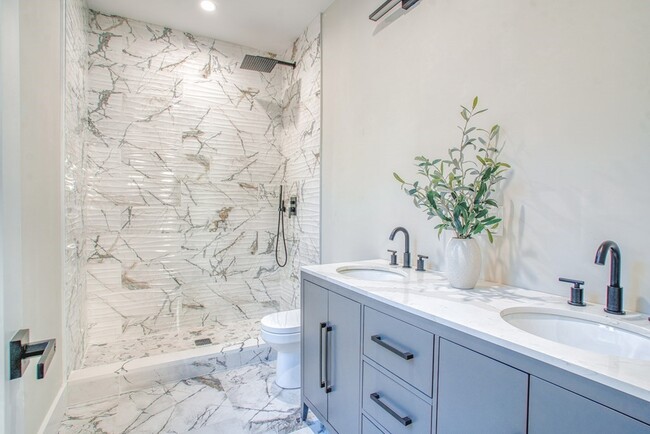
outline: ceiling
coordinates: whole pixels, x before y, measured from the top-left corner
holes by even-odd
[[[200,0],[86,0],[91,9],[164,26],[202,36],[206,36],[278,54],[287,49],[317,15],[325,10],[335,0],[213,0],[216,6],[216,12],[205,12],[199,7]]]

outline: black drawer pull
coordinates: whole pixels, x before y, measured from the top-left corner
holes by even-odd
[[[392,346],[386,343],[382,340],[381,336],[377,335],[371,336],[371,340],[386,349],[406,360],[410,360],[414,358],[413,354],[410,352],[403,352]]]
[[[380,397],[378,393],[371,393],[370,398],[384,410],[388,413],[403,425],[406,426],[410,425],[412,423],[412,419],[407,416],[402,417],[387,405],[381,401]]]

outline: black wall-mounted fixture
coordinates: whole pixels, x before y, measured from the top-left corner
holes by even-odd
[[[267,57],[246,54],[240,66],[241,69],[251,70],[255,71],[268,73],[272,71],[275,67],[277,65],[291,66],[292,68],[296,68],[296,63],[283,61]]]
[[[289,202],[288,217],[290,218],[293,216],[297,216],[297,196],[290,196]]]
[[[21,378],[25,371],[29,363],[29,358],[33,357],[40,356],[37,366],[37,379],[42,379],[45,377],[47,370],[53,359],[56,349],[56,340],[52,339],[29,343],[29,329],[22,329],[16,333],[10,342],[10,380]]]
[[[370,14],[369,19],[373,21],[378,21],[398,4],[401,2],[402,9],[407,10],[413,6],[421,0],[386,0],[383,4],[372,13]]]

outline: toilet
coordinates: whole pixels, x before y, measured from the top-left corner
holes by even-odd
[[[263,317],[261,321],[261,337],[267,343],[277,352],[276,373],[275,383],[283,389],[293,389],[300,388],[300,341],[301,337],[300,332],[300,324],[301,318],[300,309],[275,313]]]

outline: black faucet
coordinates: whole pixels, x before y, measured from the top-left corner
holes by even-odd
[[[619,246],[613,241],[607,240],[600,245],[596,253],[595,263],[599,265],[605,265],[607,257],[609,251],[611,251],[610,267],[610,283],[607,287],[607,305],[604,310],[609,314],[624,315],[625,313],[622,308],[623,300],[622,294],[624,289],[620,285],[621,252]]]
[[[411,260],[410,247],[410,239],[408,231],[402,227],[397,227],[390,233],[389,240],[393,241],[397,232],[403,232],[405,237],[405,244],[404,261],[403,268],[411,268],[410,262]]]

